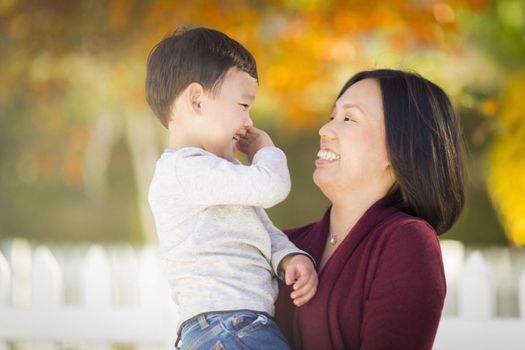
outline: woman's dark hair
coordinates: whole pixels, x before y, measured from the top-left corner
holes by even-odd
[[[351,86],[357,82],[366,79],[374,79],[379,82],[382,95],[387,151],[397,182],[393,190],[398,196],[400,208],[410,214],[426,220],[439,234],[443,234],[451,228],[458,218],[464,205],[465,198],[464,185],[463,146],[459,123],[448,96],[440,87],[417,74],[403,71],[382,69],[360,72],[353,76],[343,87],[338,98]]]
[[[239,43],[225,34],[216,30],[201,27],[192,29],[179,28],[159,42],[152,50],[147,60],[146,93],[146,99],[153,111],[165,127],[167,127],[171,106],[175,98],[189,85],[193,82],[197,82],[210,92],[217,93],[227,71],[233,67],[237,67],[258,81],[256,62],[253,56]]]

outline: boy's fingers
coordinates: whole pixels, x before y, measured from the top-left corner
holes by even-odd
[[[317,290],[318,282],[317,274],[313,270],[305,269],[299,272],[301,277],[299,279],[294,285],[294,292],[290,295],[295,305],[301,306],[308,302],[315,294]]]
[[[299,289],[309,282],[317,280],[317,274],[314,269],[309,269],[305,267],[299,267],[298,269],[298,273],[299,277],[297,281],[294,285],[294,289]]]
[[[296,269],[294,268],[287,268],[285,272],[285,281],[286,285],[291,285],[295,282],[296,274]]]
[[[310,292],[303,296],[294,300],[294,304],[298,306],[301,306],[305,304],[309,301],[311,300],[311,299],[315,294],[316,289],[311,289]]]
[[[259,130],[256,128],[252,126],[250,126],[246,131],[246,132],[245,136],[250,138],[254,138],[257,134]]]
[[[307,303],[311,298],[310,294],[303,296],[299,298],[294,299],[294,304],[298,306],[301,306]]]
[[[300,298],[316,287],[316,285],[315,278],[310,278],[304,285],[299,288],[295,288],[295,284],[294,286],[294,290],[291,294],[292,299]]]
[[[316,286],[312,286],[311,288],[305,289],[305,293],[298,297],[294,298],[294,304],[298,305],[299,306],[304,304],[310,300],[315,294],[317,290]]]
[[[308,275],[303,272],[298,272],[298,276],[297,280],[294,284],[293,288],[294,290],[298,290],[302,288],[309,280],[311,276]]]

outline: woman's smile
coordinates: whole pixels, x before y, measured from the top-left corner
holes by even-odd
[[[333,163],[339,160],[340,159],[340,155],[330,150],[322,149],[317,153],[317,158],[315,162],[316,166]]]

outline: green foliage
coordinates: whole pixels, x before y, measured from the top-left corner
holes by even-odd
[[[493,139],[504,137],[496,135],[498,125],[493,106],[499,90],[522,63],[525,49],[523,3],[517,0],[497,1],[486,6],[484,1],[455,1],[448,3],[392,1],[234,1],[235,7],[229,1],[55,1],[11,1],[0,2],[0,44],[4,53],[0,58],[0,237],[21,236],[36,240],[87,241],[142,241],[146,239],[147,219],[143,210],[146,177],[140,174],[153,161],[144,156],[142,169],[136,159],[142,157],[133,146],[149,138],[145,129],[140,141],[128,130],[139,117],[146,115],[151,124],[157,123],[145,105],[143,88],[146,57],[152,46],[175,27],[204,25],[222,30],[245,44],[258,60],[261,87],[253,114],[256,124],[272,131],[275,142],[287,152],[293,183],[291,197],[269,212],[279,227],[302,225],[320,218],[329,203],[312,182],[313,161],[318,147],[318,131],[342,83],[357,70],[378,67],[404,68],[419,71],[445,88],[461,110],[469,150],[469,197],[465,214],[447,237],[478,244],[505,243],[505,237],[485,187],[486,169],[510,169],[495,158],[486,159],[486,155]],[[152,140],[144,142],[160,153],[164,137],[162,128],[157,125]],[[492,193],[491,197],[506,223],[504,198]]]

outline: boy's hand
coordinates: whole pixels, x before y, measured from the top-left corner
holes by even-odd
[[[237,148],[248,157],[249,161],[251,162],[256,152],[260,149],[267,146],[274,146],[273,142],[267,133],[260,129],[250,126],[247,130],[246,134],[240,138],[240,139],[237,143]]]
[[[293,285],[293,291],[290,296],[296,306],[301,306],[307,303],[316,293],[318,282],[318,277],[312,261],[306,256],[301,254],[287,256],[281,263],[281,267],[285,272],[285,281],[286,285]]]

